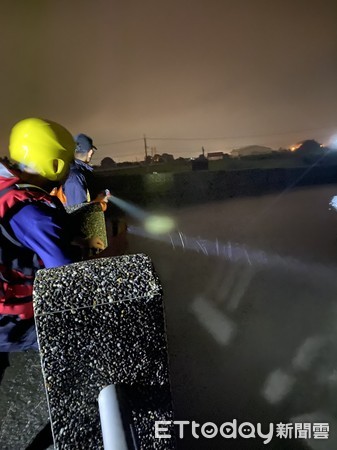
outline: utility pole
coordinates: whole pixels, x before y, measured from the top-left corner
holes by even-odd
[[[148,150],[147,142],[145,134],[144,135],[144,139],[145,155],[145,162],[147,162],[148,154],[147,150]]]

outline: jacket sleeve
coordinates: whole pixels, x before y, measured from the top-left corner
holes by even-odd
[[[71,263],[76,259],[72,253],[72,247],[70,243],[71,238],[67,234],[65,223],[62,223],[62,217],[57,209],[44,204],[29,204],[24,206],[10,219],[9,223],[17,239],[21,244],[35,252],[43,262],[44,266],[48,268],[59,266]]]
[[[82,203],[87,202],[87,193],[88,191],[86,178],[85,178],[84,174],[78,171],[72,171],[63,186],[63,190],[66,197],[66,205],[71,206]]]

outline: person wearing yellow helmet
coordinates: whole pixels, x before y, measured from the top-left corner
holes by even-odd
[[[65,128],[57,123],[37,118],[29,118],[19,122],[13,127],[10,137],[9,150],[11,159],[19,163],[25,172],[36,174],[46,180],[57,181],[63,180],[68,173],[70,165],[74,158],[75,143],[69,131]]]
[[[36,271],[44,267],[49,268],[71,263],[80,259],[81,252],[72,244],[74,240],[68,226],[68,215],[60,201],[49,194],[50,184],[61,183],[67,175],[74,155],[75,143],[69,131],[62,126],[52,121],[36,118],[28,118],[17,123],[13,128],[10,135],[9,149],[10,157],[15,164],[0,163],[0,341],[0,378],[8,360],[7,352],[37,349],[37,343],[33,316],[32,295],[33,283]],[[89,244],[96,249],[103,249],[103,243],[98,239],[93,239]]]

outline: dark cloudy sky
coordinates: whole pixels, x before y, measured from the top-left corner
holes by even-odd
[[[1,102],[0,139],[4,155],[8,144],[9,129],[17,121],[28,116],[46,117],[60,122],[74,134],[84,132],[92,136],[100,149],[96,162],[107,155],[119,160],[142,158],[144,154],[143,134],[147,135],[149,147],[155,146],[158,153],[168,152],[184,156],[198,155],[203,145],[207,151],[224,150],[251,144],[267,145],[276,148],[289,145],[306,138],[314,138],[327,144],[331,135],[337,132],[337,0],[72,0],[0,0],[1,59],[0,82]]]

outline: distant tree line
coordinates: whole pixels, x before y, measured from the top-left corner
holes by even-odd
[[[290,148],[281,148],[277,150],[273,150],[267,147],[254,146],[250,146],[227,153],[219,151],[205,154],[205,150],[202,146],[202,153],[195,158],[185,158],[181,157],[175,158],[173,154],[166,153],[160,154],[148,155],[145,160],[140,162],[130,161],[125,161],[117,164],[111,157],[106,157],[102,159],[101,164],[96,168],[105,169],[111,169],[121,167],[126,167],[159,164],[178,163],[185,163],[191,161],[199,161],[205,165],[206,161],[217,160],[221,159],[226,160],[234,159],[251,160],[260,160],[284,158],[291,158],[295,159],[299,162],[306,164],[311,164],[324,159],[326,163],[337,163],[337,152],[331,152],[329,148],[325,147],[314,139],[307,139]]]

